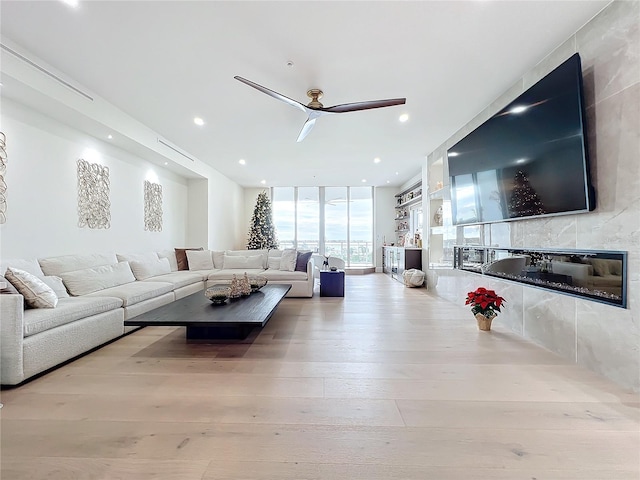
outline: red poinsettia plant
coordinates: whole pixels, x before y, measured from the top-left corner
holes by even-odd
[[[489,290],[480,286],[474,291],[467,294],[465,305],[473,305],[471,310],[474,315],[480,313],[487,317],[494,317],[499,312],[502,304],[506,302],[504,298],[496,294],[495,290]]]

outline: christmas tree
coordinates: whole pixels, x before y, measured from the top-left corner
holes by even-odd
[[[273,223],[271,204],[266,192],[262,192],[258,195],[252,219],[248,237],[247,249],[278,249],[278,244]]]
[[[510,217],[517,217],[538,215],[546,213],[544,207],[536,192],[530,184],[526,174],[522,171],[518,171],[515,176],[514,181],[514,185],[509,202],[509,209]]]

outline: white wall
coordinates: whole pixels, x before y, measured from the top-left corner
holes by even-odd
[[[244,234],[244,220],[238,213],[244,209],[244,193],[241,187],[211,168],[202,169],[208,178],[187,179],[123,150],[63,124],[11,100],[3,99],[0,120],[0,129],[7,137],[8,166],[6,175],[8,204],[6,224],[0,226],[0,255],[4,258],[29,258],[105,251],[130,252],[149,251],[188,246],[200,246],[213,249],[233,249],[241,242]],[[111,215],[110,229],[79,228],[77,213],[77,170],[76,161],[80,158],[109,167]],[[143,180],[157,181],[163,186],[163,232],[144,231]]]

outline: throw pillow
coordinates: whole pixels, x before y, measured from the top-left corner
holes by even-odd
[[[19,293],[23,295],[25,303],[32,308],[53,308],[57,305],[58,299],[54,291],[34,275],[22,270],[9,267],[5,275],[7,280],[12,283]]]
[[[198,248],[175,248],[176,257],[178,268],[178,270],[189,270],[188,260],[186,254],[186,250],[203,250],[203,246]]]
[[[160,275],[171,273],[171,266],[168,258],[161,258],[154,261],[130,261],[129,264],[134,275],[137,280],[143,280]]]
[[[307,270],[307,265],[311,257],[312,253],[313,252],[298,252],[297,254],[297,258],[295,270],[296,271],[306,272]]]
[[[201,251],[187,251],[186,253],[188,261],[189,270],[210,270],[214,268],[211,251],[207,250],[203,250]]]
[[[284,249],[282,254],[280,268],[281,271],[294,271],[296,266],[297,256],[297,251],[294,249]]]
[[[19,293],[12,283],[9,282],[4,276],[0,276],[0,294],[17,294]]]

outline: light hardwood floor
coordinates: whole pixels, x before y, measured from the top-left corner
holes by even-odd
[[[640,480],[640,397],[511,334],[495,320],[492,332],[479,332],[468,308],[435,298],[424,289],[410,289],[382,274],[361,276],[346,276],[346,298],[285,299],[265,328],[241,342],[229,341],[216,344],[186,344],[183,328],[159,327],[143,329],[27,384],[1,393],[1,480],[41,479],[302,480],[490,479],[517,480]]]

